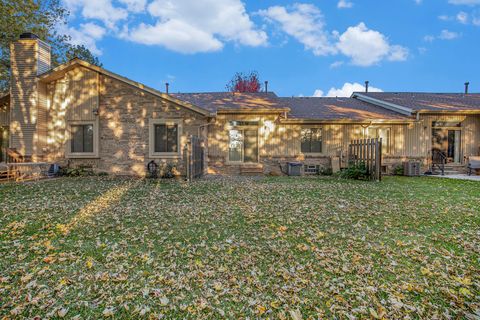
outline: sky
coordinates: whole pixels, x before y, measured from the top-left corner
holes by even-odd
[[[106,69],[164,92],[165,82],[170,82],[170,92],[202,92],[225,91],[226,85],[236,72],[258,71],[261,81],[269,80],[268,89],[280,96],[349,96],[352,91],[361,91],[365,80],[369,80],[372,91],[462,92],[466,81],[470,82],[470,92],[480,92],[480,0],[320,0],[316,1],[242,0],[61,0],[70,13],[68,24],[58,26],[60,31],[70,35],[72,43],[86,45],[101,61]]]

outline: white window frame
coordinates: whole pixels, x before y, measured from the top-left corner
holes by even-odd
[[[299,143],[300,153],[301,155],[316,156],[323,156],[324,154],[324,130],[323,126],[302,126],[300,129],[300,136]],[[302,150],[302,130],[306,130],[307,129],[320,129],[321,131],[321,152],[308,152],[304,153]]]
[[[182,143],[183,123],[181,119],[149,119],[149,158],[161,158],[170,159],[181,158],[182,150]],[[155,125],[162,125],[160,124],[167,125],[177,125],[177,144],[178,148],[177,152],[155,152]]]
[[[227,128],[228,143],[227,147],[227,164],[237,165],[248,164],[246,165],[253,164],[258,164],[260,160],[260,144],[260,124],[256,125],[231,125],[230,122],[235,121],[243,121],[256,122],[260,123],[259,120],[233,120],[229,121]],[[230,160],[230,154],[229,150],[230,140],[230,130],[237,130],[242,132],[243,140],[245,138],[244,133],[245,130],[257,130],[257,157],[256,162],[244,162],[245,154],[245,149],[244,140],[243,141],[243,145],[242,158],[240,161],[234,161]]]
[[[66,132],[66,138],[65,153],[67,158],[99,158],[99,123],[98,119],[95,120],[73,120],[67,121]],[[71,147],[72,131],[71,127],[77,125],[93,125],[93,152],[72,152]]]
[[[392,130],[393,130],[391,126],[374,125],[370,125],[372,126],[367,127],[365,136],[369,139],[381,138],[379,130],[386,130],[388,133],[388,141],[385,142],[382,138],[382,153],[385,155],[391,155],[392,151]],[[369,130],[371,130],[374,129],[378,132],[376,136],[371,136]]]

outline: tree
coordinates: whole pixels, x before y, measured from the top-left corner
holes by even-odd
[[[258,73],[255,71],[253,71],[248,74],[244,74],[240,72],[237,72],[232,79],[226,86],[227,90],[231,92],[249,92],[251,93],[260,92],[262,87],[260,82]]]
[[[72,45],[67,48],[65,55],[67,61],[71,60],[75,58],[78,58],[85,61],[97,66],[102,66],[101,62],[99,61],[98,57],[94,56],[84,45]]]
[[[52,45],[52,66],[54,67],[68,60],[67,53],[81,55],[80,58],[92,58],[89,62],[100,62],[85,47],[79,48],[70,44],[71,38],[67,35],[56,32],[58,25],[66,23],[69,14],[67,10],[61,6],[60,0],[0,0],[0,94],[8,92],[10,83],[10,43],[18,39],[20,34],[24,32],[30,32],[34,33]]]

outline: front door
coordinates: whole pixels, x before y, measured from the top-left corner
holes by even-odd
[[[442,154],[446,156],[448,163],[461,163],[461,130],[456,129],[438,128],[432,128],[432,149],[433,153],[438,152],[444,153]]]

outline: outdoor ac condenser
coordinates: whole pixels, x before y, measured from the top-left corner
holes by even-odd
[[[420,162],[416,161],[408,161],[403,163],[404,173],[405,176],[420,176],[420,170],[421,166]]]

